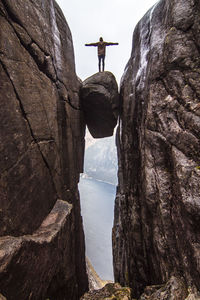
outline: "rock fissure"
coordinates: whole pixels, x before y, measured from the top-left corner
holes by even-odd
[[[196,107],[195,105],[192,109],[189,105],[190,103],[187,104],[177,93],[177,92],[171,90],[170,87],[169,85],[168,87],[168,83],[167,79],[164,78],[160,78],[163,85],[166,91],[171,98],[172,101],[177,101],[178,103],[185,111],[186,112],[194,114],[198,116],[198,115],[196,111]],[[192,87],[188,81],[185,81],[185,86],[190,86],[194,93],[193,97],[194,97],[195,100],[197,96],[194,87]],[[179,69],[175,69],[176,71]],[[183,72],[182,74],[184,74]]]
[[[16,98],[18,101],[21,113],[24,119],[27,123],[29,125],[29,129],[32,137],[32,140],[35,141],[35,138],[32,132],[32,130],[28,120],[24,109],[21,101],[15,87],[13,82],[6,67],[6,66],[0,58],[0,62],[6,74],[10,81],[16,96]]]
[[[7,13],[8,14],[9,14],[12,20],[17,23],[20,24],[21,27],[22,25],[19,19],[13,14],[12,10],[10,10],[9,5],[8,5],[6,0],[1,0],[1,4],[3,5],[4,11],[0,10],[2,11],[2,14],[5,18]]]
[[[20,158],[19,156],[18,159],[11,165],[7,168],[3,169],[2,169],[0,177],[1,179],[14,168],[20,163],[27,154],[29,152],[30,152],[33,147],[37,147],[38,146],[34,143],[36,142],[32,142],[28,147],[28,148],[24,153],[20,154]]]
[[[62,100],[63,101],[69,104],[71,108],[78,111],[82,111],[81,107],[79,106],[77,106],[73,105],[73,104],[70,98],[69,93],[66,86],[65,86],[64,82],[63,82],[59,79],[57,79],[56,85],[58,89],[59,90],[60,90],[61,84],[62,84],[64,88],[66,91],[67,92],[62,91],[60,92],[60,96]],[[78,98],[79,96],[79,92],[78,94],[76,90],[74,91],[73,92],[77,94]]]
[[[12,2],[10,7],[9,1],[3,0],[1,0],[2,3],[6,11],[2,12],[7,21],[12,27],[19,39],[21,43],[26,49],[28,52],[27,47],[27,46],[31,46],[31,44],[36,44],[37,46],[40,50],[45,56],[50,56],[50,54],[40,47],[40,46],[30,35],[26,28],[20,20],[12,10],[11,8],[12,6]],[[16,24],[22,28],[22,29],[28,37],[29,41],[29,44],[27,45],[20,35],[16,28],[15,29],[15,24]],[[43,31],[43,35],[45,38],[45,33],[43,30],[43,28],[40,29]],[[34,2],[33,5],[35,4]]]
[[[13,24],[6,16],[4,16],[9,23],[12,27],[19,39],[19,40],[24,47],[32,57],[37,65],[40,71],[50,79],[54,81],[56,84],[59,91],[60,83],[65,87],[65,88],[67,92],[67,88],[64,82],[59,78],[58,77],[56,68],[55,63],[53,59],[50,54],[44,51],[44,49],[41,49],[39,43],[38,45],[36,41],[32,40],[27,31],[11,12],[9,10],[9,14],[14,23],[15,22],[20,26],[21,26],[26,33],[30,39],[29,44],[26,44],[26,43],[22,38]],[[69,97],[68,96],[66,100],[64,97],[63,101],[66,101],[73,109],[77,110],[81,110],[80,107],[75,107],[77,106],[73,105]],[[49,62],[48,58],[50,58],[51,62]],[[51,68],[51,64],[53,65],[53,69]],[[35,44],[37,48],[33,47]],[[41,55],[45,55],[42,58]]]
[[[39,43],[38,45],[36,41],[32,40],[25,28],[16,20],[12,18],[13,14],[9,15],[13,21],[10,21],[9,17],[4,16],[13,29],[17,36],[21,44],[32,57],[37,65],[40,71],[50,79],[55,82],[57,81],[56,69],[52,58],[50,54],[44,51],[44,49],[41,49]],[[16,27],[17,26],[13,24],[13,22],[17,24],[17,25],[21,27],[27,36],[25,40],[24,41],[22,37],[18,31]],[[50,59],[52,61],[49,61],[49,57]],[[28,39],[28,44],[27,42]]]
[[[40,147],[40,141],[38,144],[38,141],[36,137],[34,135],[30,122],[26,113],[24,109],[23,104],[18,94],[14,84],[9,74],[7,69],[6,68],[5,64],[0,60],[0,62],[8,77],[13,87],[13,89],[16,95],[16,99],[18,100],[19,104],[23,117],[26,121],[28,125],[29,129],[32,139],[35,143],[44,163],[49,171],[50,177],[52,181],[52,186],[54,190],[56,193],[57,197],[58,197],[55,185],[53,178],[53,177],[50,166],[49,166],[48,162],[45,157]],[[44,111],[47,118],[46,112],[45,108]]]
[[[192,154],[192,158],[196,163],[198,166],[200,163],[200,161],[198,155],[195,154],[197,153],[191,154],[189,150],[185,149],[185,152],[183,146],[179,145],[172,141],[171,142],[167,141],[167,137],[166,137],[159,132],[154,130],[150,128],[148,128],[148,131],[153,133],[157,137],[158,137],[166,143],[166,145],[170,145],[177,149],[178,150],[184,153],[188,159],[190,159]],[[198,138],[194,135],[194,136],[196,139]]]

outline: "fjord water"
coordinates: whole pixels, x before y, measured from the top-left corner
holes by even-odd
[[[113,276],[112,245],[112,230],[114,214],[114,202],[116,191],[116,186],[111,184],[100,181],[90,178],[83,178],[83,176],[80,180],[79,187],[81,203],[81,213],[83,217],[84,230],[85,234],[86,246],[86,255],[89,259],[98,275],[104,280],[113,280]]]

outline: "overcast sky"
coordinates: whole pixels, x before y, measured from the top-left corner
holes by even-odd
[[[57,0],[57,2],[61,8],[65,16],[71,31],[74,45],[76,69],[77,75],[83,80],[92,75],[98,71],[97,48],[95,47],[85,47],[84,44],[87,43],[97,42],[102,35],[104,41],[111,42],[118,42],[119,46],[110,46],[106,48],[105,70],[113,73],[119,83],[126,65],[130,56],[132,44],[132,37],[134,28],[143,15],[158,1],[156,0],[74,0],[70,1],[66,0]]]

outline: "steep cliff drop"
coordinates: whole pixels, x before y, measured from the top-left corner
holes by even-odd
[[[200,36],[200,1],[187,0],[169,1],[162,0],[155,5],[143,18],[136,27],[133,37],[133,50],[122,80],[121,89],[122,112],[118,134],[119,169],[119,185],[115,209],[115,219],[113,233],[113,247],[115,280],[121,284],[132,287],[134,296],[139,297],[147,285],[167,284],[149,289],[148,299],[185,299],[188,294],[188,288],[194,295],[200,287],[200,135]]]
[[[0,117],[1,121],[0,132],[0,164],[1,168],[0,181],[0,291],[8,300],[47,299],[78,299],[87,290],[88,286],[85,263],[85,253],[84,238],[77,185],[79,174],[82,170],[83,162],[85,125],[79,103],[79,91],[80,85],[75,72],[72,40],[69,28],[61,11],[54,0],[36,1],[0,0],[0,92],[1,100]]]

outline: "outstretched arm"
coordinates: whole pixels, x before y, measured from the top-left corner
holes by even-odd
[[[109,42],[110,43],[106,42],[106,46],[115,45],[119,45],[119,43],[115,43]]]
[[[98,46],[98,43],[91,43],[89,44],[85,44],[85,46]]]

